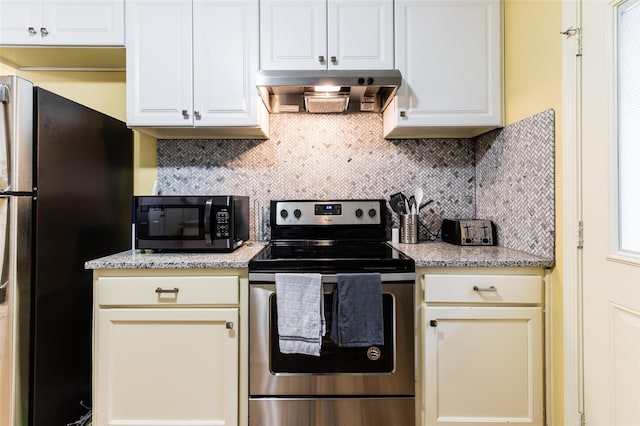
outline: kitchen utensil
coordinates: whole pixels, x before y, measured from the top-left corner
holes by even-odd
[[[396,213],[400,214],[404,213],[406,213],[402,210],[404,206],[400,205],[404,203],[403,195],[399,192],[398,193],[392,194],[389,202],[392,210]]]
[[[419,206],[418,210],[420,210],[430,204],[435,200],[431,199],[429,200],[424,203],[420,205]]]
[[[422,200],[424,196],[424,193],[421,187],[417,187],[414,192],[416,208],[418,210],[421,208]]]
[[[409,213],[413,215],[417,214],[416,198],[413,195],[409,197]]]
[[[410,205],[409,201],[405,195],[401,193],[400,194],[401,196],[403,201],[404,207],[404,211],[401,213],[408,214],[410,213]]]

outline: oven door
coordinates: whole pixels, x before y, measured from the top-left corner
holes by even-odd
[[[250,275],[250,359],[250,396],[255,397],[292,396],[410,396],[414,396],[414,341],[413,336],[414,300],[414,281],[389,283],[382,280],[385,345],[360,348],[339,348],[327,335],[323,339],[320,357],[280,353],[278,345],[277,318],[275,283],[252,281]],[[335,277],[323,276],[325,312],[329,329],[332,300],[332,292],[335,287]]]

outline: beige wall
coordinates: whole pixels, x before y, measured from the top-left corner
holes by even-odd
[[[556,266],[552,273],[551,310],[552,366],[552,379],[551,387],[553,407],[549,407],[551,416],[548,425],[563,425],[563,346],[562,295],[563,291],[562,274],[562,214],[561,207],[562,187],[560,166],[562,162],[561,156],[562,102],[562,37],[559,33],[562,29],[562,0],[505,0],[505,72],[506,120],[508,124],[550,108],[555,109],[556,129]]]
[[[17,75],[26,79],[37,85],[123,121],[126,119],[125,78],[125,72],[81,72],[59,71],[22,71],[0,62],[0,75]],[[134,194],[148,194],[157,175],[156,160],[156,141],[152,138],[134,131]]]

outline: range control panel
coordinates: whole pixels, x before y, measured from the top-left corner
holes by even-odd
[[[381,223],[381,215],[385,214],[381,211],[381,204],[379,200],[351,200],[329,201],[313,201],[301,200],[297,201],[277,201],[275,210],[276,225],[376,225]]]

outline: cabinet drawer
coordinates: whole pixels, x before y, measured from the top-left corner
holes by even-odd
[[[97,280],[97,284],[95,288],[98,306],[125,306],[129,305],[144,306],[224,305],[237,305],[239,301],[239,279],[235,276],[213,276],[205,277],[102,277]]]
[[[424,275],[425,283],[424,301],[428,303],[469,303],[492,304],[541,304],[543,300],[543,294],[542,277],[534,275],[431,275]]]

